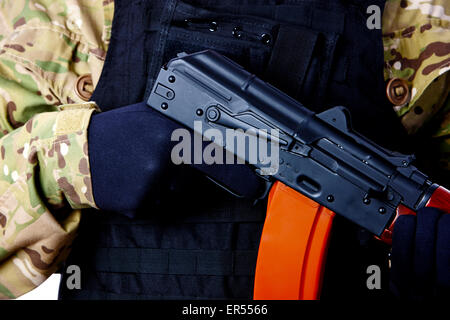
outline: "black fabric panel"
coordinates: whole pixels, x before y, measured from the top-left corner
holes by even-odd
[[[273,84],[279,88],[296,94],[299,90],[309,66],[311,57],[317,41],[318,33],[310,30],[281,26],[277,38],[266,72],[267,76],[271,78]],[[305,57],[301,59],[297,59],[299,54]],[[292,38],[297,39],[293,44]]]
[[[149,21],[152,11],[151,6],[153,1],[149,1],[129,0],[131,1],[115,1],[115,8],[110,45],[99,82],[91,98],[91,100],[96,102],[102,111],[110,110],[119,107],[141,102],[148,76],[146,67],[149,52],[145,48],[147,34],[146,29],[147,21]]]
[[[236,240],[239,244],[239,248],[245,250],[255,250],[258,248],[259,240],[253,240],[255,233],[260,233],[261,229],[258,223],[253,222],[245,223],[223,223],[217,222],[203,223],[182,224],[172,223],[161,228],[162,223],[149,223],[137,225],[124,223],[120,224],[102,224],[98,226],[98,232],[102,232],[103,236],[97,240],[100,247],[106,247],[133,248],[137,246],[144,248],[160,248],[165,249],[176,248],[189,250],[200,249],[210,250],[214,249],[225,250],[232,250],[234,247],[234,241],[229,240],[230,235],[235,234]],[[139,239],[138,244],[135,239]]]
[[[252,295],[253,281],[253,277],[243,276],[232,276],[228,277],[216,276],[197,276],[162,275],[124,273],[107,273],[90,271],[90,284],[82,283],[82,290],[65,290],[63,298],[68,300],[75,299],[129,300],[127,299],[138,300],[164,300],[175,299],[180,300],[213,299],[217,300],[232,297],[235,299],[251,299]]]
[[[173,250],[138,248],[98,248],[95,261],[96,270],[101,272],[134,273],[180,275],[230,276],[233,275],[250,276],[254,275],[254,265],[253,261],[257,258],[255,250],[244,251],[208,250],[204,249],[200,250]]]

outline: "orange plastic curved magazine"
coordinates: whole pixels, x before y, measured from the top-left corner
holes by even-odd
[[[267,210],[267,214],[260,243],[255,277],[254,294],[254,300],[311,300],[319,299],[328,244],[334,213],[290,188],[280,182],[276,182],[270,192]]]
[[[267,214],[260,243],[255,276],[254,295],[254,300],[314,300],[320,298],[320,294],[327,251],[334,213],[285,185],[280,182],[276,182],[270,192],[267,210]],[[434,192],[426,206],[438,208],[450,214],[450,191],[440,186]],[[397,214],[391,224],[379,238],[386,243],[391,244],[393,226],[399,215],[415,215],[416,213],[401,204],[397,209]]]

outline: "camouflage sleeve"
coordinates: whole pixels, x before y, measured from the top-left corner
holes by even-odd
[[[54,272],[67,255],[79,224],[82,208],[95,207],[92,193],[87,145],[87,128],[91,114],[96,108],[95,103],[85,103],[86,97],[80,96],[77,84],[81,76],[90,75],[93,84],[84,89],[92,92],[100,76],[109,42],[114,3],[109,0],[34,0],[2,0],[0,4],[0,298],[12,298],[17,297],[35,288]]]
[[[450,54],[450,0],[387,0],[383,17],[383,39],[385,58],[385,79],[398,77],[407,81],[410,87],[411,95],[409,103],[394,107],[408,133],[413,134],[427,134],[426,140],[437,149],[439,160],[435,159],[433,165],[440,166],[443,171],[450,172],[450,129],[448,101],[450,86]]]
[[[65,256],[73,238],[80,218],[80,212],[76,210],[67,211],[68,204],[72,209],[78,209],[96,206],[93,200],[87,152],[87,128],[92,110],[91,103],[79,109],[73,109],[56,112],[41,113],[32,118],[23,126],[0,139],[1,157],[0,192],[0,286],[0,296],[12,298],[31,290],[57,269],[59,263]]]

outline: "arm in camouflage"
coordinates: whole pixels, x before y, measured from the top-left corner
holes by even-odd
[[[35,288],[57,269],[59,264],[67,255],[79,224],[81,208],[95,207],[91,188],[89,162],[87,150],[87,128],[90,117],[95,108],[95,103],[82,103],[75,91],[75,83],[80,75],[91,74],[95,85],[99,78],[108,46],[114,5],[112,1],[94,0],[57,0],[53,1],[3,0],[0,4],[0,111],[0,206],[0,298],[15,298]]]
[[[450,0],[387,0],[383,16],[383,39],[385,59],[385,79],[397,77],[405,80],[410,84],[411,92],[411,100],[408,104],[401,106],[396,106],[395,110],[401,118],[403,124],[409,133],[413,134],[426,125],[432,126],[431,130],[427,130],[432,146],[436,145],[440,159],[432,159],[430,166],[439,165],[442,172],[450,172],[450,101],[449,97],[450,85],[450,54]]]

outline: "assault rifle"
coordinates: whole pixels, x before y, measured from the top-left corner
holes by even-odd
[[[352,130],[349,112],[343,107],[335,107],[319,114],[314,113],[295,100],[246,71],[233,61],[210,50],[187,55],[183,53],[162,68],[148,100],[148,105],[163,114],[200,134],[211,128],[218,130],[226,136],[226,129],[254,130],[259,135],[265,135],[268,144],[276,142],[279,153],[278,170],[267,176],[267,165],[262,162],[251,163],[256,173],[264,177],[271,188],[269,197],[267,214],[260,245],[255,278],[254,299],[315,299],[319,297],[326,251],[334,213],[343,216],[371,232],[385,242],[390,242],[392,227],[399,214],[412,214],[424,206],[434,206],[450,212],[450,192],[443,187],[431,182],[427,176],[411,165],[415,156],[390,152]],[[227,151],[236,154],[235,145],[219,142]],[[199,121],[202,125],[202,132],[193,124]],[[242,157],[249,163],[249,156],[246,152]],[[272,136],[275,129],[278,134]]]

